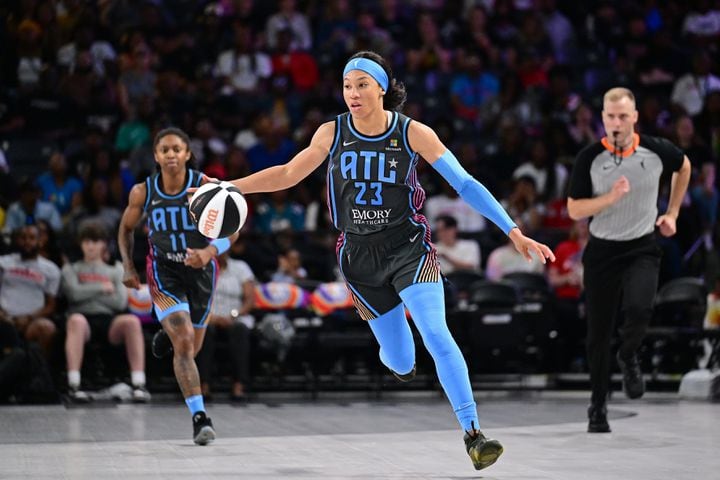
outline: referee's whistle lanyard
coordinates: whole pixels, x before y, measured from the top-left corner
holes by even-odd
[[[618,149],[617,136],[614,136],[613,149],[612,155],[615,165],[619,166],[622,162],[622,155],[618,156]]]
[[[618,144],[617,136],[613,136],[613,140],[612,145],[608,136],[603,138],[602,142],[606,149],[610,151],[611,156],[616,166],[620,166],[624,158],[633,154],[636,150],[639,144],[639,137],[637,133],[633,133],[633,140],[629,146],[625,148],[621,148]]]

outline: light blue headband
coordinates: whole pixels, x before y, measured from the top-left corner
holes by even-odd
[[[379,83],[383,90],[387,91],[389,82],[387,74],[383,68],[379,64],[372,60],[365,58],[356,58],[350,60],[346,65],[343,72],[343,78],[347,75],[350,70],[359,70],[367,73],[370,75]]]

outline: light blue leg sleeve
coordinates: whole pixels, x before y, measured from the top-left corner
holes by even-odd
[[[415,348],[412,333],[404,312],[403,304],[399,304],[398,306],[384,314],[368,322],[373,333],[380,346],[380,360],[387,367],[399,374],[405,374],[411,371],[415,363]]]
[[[399,295],[408,309],[428,351],[434,360],[438,377],[462,428],[467,431],[471,431],[473,427],[479,428],[477,409],[470,382],[467,365],[457,344],[451,335],[446,323],[444,303],[444,293],[441,281],[433,283],[422,283],[414,284],[401,291]]]

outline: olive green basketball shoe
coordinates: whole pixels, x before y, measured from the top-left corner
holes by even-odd
[[[464,440],[467,452],[471,459],[476,470],[480,470],[488,467],[495,463],[503,452],[503,447],[498,440],[486,438],[481,431],[475,430],[473,422],[473,432],[465,431]]]

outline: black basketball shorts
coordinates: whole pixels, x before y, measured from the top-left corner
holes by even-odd
[[[189,312],[193,325],[197,328],[203,328],[207,326],[216,281],[219,269],[216,259],[211,260],[205,267],[198,269],[187,266],[182,263],[159,262],[148,254],[146,263],[148,284],[153,302],[153,308],[158,320],[161,321],[172,313],[179,311]]]
[[[408,224],[392,228],[378,233],[363,235],[344,233],[339,236],[337,247],[338,264],[352,295],[355,306],[361,318],[365,320],[371,320],[395,308],[401,301],[398,293],[409,286],[417,283],[436,282],[440,279],[440,271],[435,248],[430,240],[430,230],[423,218],[423,222],[408,221]]]

